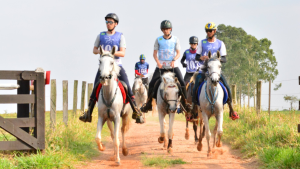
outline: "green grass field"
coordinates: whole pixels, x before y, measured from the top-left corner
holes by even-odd
[[[93,123],[84,123],[79,121],[78,117],[72,118],[72,111],[69,111],[69,119],[68,126],[64,126],[62,112],[60,111],[57,112],[56,123],[57,123],[56,130],[52,131],[50,128],[50,116],[49,112],[46,112],[46,149],[44,153],[30,154],[31,153],[17,151],[13,152],[0,152],[1,159],[0,160],[0,169],[28,168],[75,168],[73,167],[80,164],[84,161],[86,161],[100,154],[98,150],[95,142],[97,115],[97,111],[95,108],[93,119],[94,117]],[[17,139],[0,129],[0,141],[4,141],[7,139],[11,141]],[[110,133],[106,125],[105,125],[102,132],[102,137],[105,138]],[[16,117],[16,114],[1,114],[1,116],[8,117]]]

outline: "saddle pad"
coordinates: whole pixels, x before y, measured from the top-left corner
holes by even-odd
[[[219,83],[223,90],[224,91],[223,104],[226,104],[228,97],[228,92],[226,88],[222,82],[220,80]],[[205,81],[201,83],[198,89],[197,94],[197,103],[200,107],[200,104],[199,97],[201,93],[201,89],[203,85],[206,81]]]
[[[126,93],[124,88],[121,82],[119,81],[118,80],[118,85],[121,91],[123,98],[123,104],[128,103],[128,100],[126,103]],[[96,91],[96,101],[98,101],[99,94],[101,90],[102,86],[102,85],[100,82],[99,84]]]

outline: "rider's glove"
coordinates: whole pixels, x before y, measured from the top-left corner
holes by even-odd
[[[188,64],[184,63],[182,64],[183,68],[187,67],[187,65]]]

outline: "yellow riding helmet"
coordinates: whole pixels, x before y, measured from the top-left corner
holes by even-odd
[[[208,22],[205,26],[205,30],[216,30],[217,28],[216,24],[213,22]]]

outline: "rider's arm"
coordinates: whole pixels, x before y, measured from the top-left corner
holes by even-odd
[[[126,43],[124,35],[121,35],[120,44],[119,43],[120,47],[120,51],[115,52],[114,56],[121,57],[125,57],[126,45]]]
[[[157,55],[158,50],[154,50],[153,55],[154,58],[157,64],[160,63],[158,58]]]
[[[201,61],[200,57],[202,57],[200,56],[202,55],[197,53],[195,59],[197,61]]]
[[[183,62],[186,60],[186,56],[185,51],[181,60],[181,63],[184,68],[185,66],[186,68],[187,64]]]
[[[227,61],[226,56],[221,56],[220,62],[222,63],[226,63]]]
[[[154,49],[153,56],[159,68],[163,67],[162,66],[159,61],[158,56],[157,58],[157,54],[159,47],[158,41],[157,38],[154,45]]]
[[[227,53],[226,48],[224,42],[221,43],[220,53],[221,57],[220,62],[222,63],[226,63],[227,61],[226,57]]]

